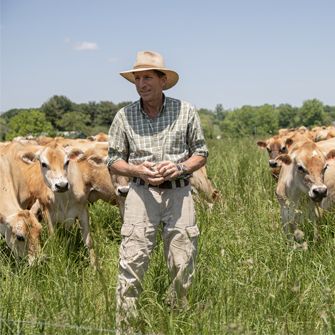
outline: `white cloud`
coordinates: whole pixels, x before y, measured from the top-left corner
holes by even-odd
[[[81,51],[88,51],[97,50],[98,48],[97,44],[93,42],[89,42],[85,41],[83,42],[79,42],[74,45],[74,50]]]

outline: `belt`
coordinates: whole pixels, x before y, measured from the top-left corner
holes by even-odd
[[[140,178],[136,177],[133,177],[133,182],[137,184],[138,185],[145,185],[149,187],[154,187],[162,189],[171,189],[183,187],[188,185],[189,184],[189,180],[185,179],[178,179],[170,181],[165,181],[159,185],[156,185],[146,184],[144,180]]]

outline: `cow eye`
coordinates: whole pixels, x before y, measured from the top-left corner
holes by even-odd
[[[41,162],[42,169],[43,168],[48,168],[48,166],[45,162]]]
[[[17,240],[23,242],[25,241],[25,237],[21,235],[16,235]]]
[[[327,169],[329,165],[327,164],[326,164],[323,169],[322,172],[323,175]]]
[[[286,153],[287,151],[287,149],[285,145],[284,147],[280,148],[280,152],[282,153]]]
[[[69,162],[71,161],[67,160],[64,165],[64,168],[67,168],[69,164]]]
[[[266,148],[269,154],[270,152],[271,154],[271,149],[270,148]]]
[[[298,171],[301,173],[306,173],[306,172],[305,168],[301,165],[299,164],[297,167]]]

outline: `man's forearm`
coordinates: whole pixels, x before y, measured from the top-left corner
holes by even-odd
[[[126,162],[127,161],[122,160],[118,160],[109,166],[109,170],[111,173],[129,177],[137,176],[136,165],[131,165]]]
[[[182,163],[186,168],[187,173],[191,173],[199,169],[206,164],[207,158],[207,157],[202,156],[198,155],[194,155]]]

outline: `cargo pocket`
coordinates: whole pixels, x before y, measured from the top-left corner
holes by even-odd
[[[130,224],[123,224],[121,228],[122,243],[121,244],[121,258],[124,259],[129,259],[135,256],[137,252],[136,248],[136,244],[134,240],[133,241],[132,236],[134,229],[134,225]]]
[[[132,233],[134,229],[134,225],[128,224],[123,224],[121,228],[121,236],[124,237],[129,237]]]
[[[130,258],[134,259],[141,254],[141,250],[145,249],[145,239],[144,234],[146,228],[131,224],[124,224],[121,229],[122,241],[122,253],[124,257],[128,259]]]
[[[191,240],[196,237],[200,234],[200,232],[197,226],[190,226],[185,228],[188,236]]]
[[[189,259],[194,258],[197,250],[198,235],[199,237],[200,232],[197,225],[193,225],[195,226],[190,226],[185,228],[189,241],[190,248],[188,250],[188,255]]]

